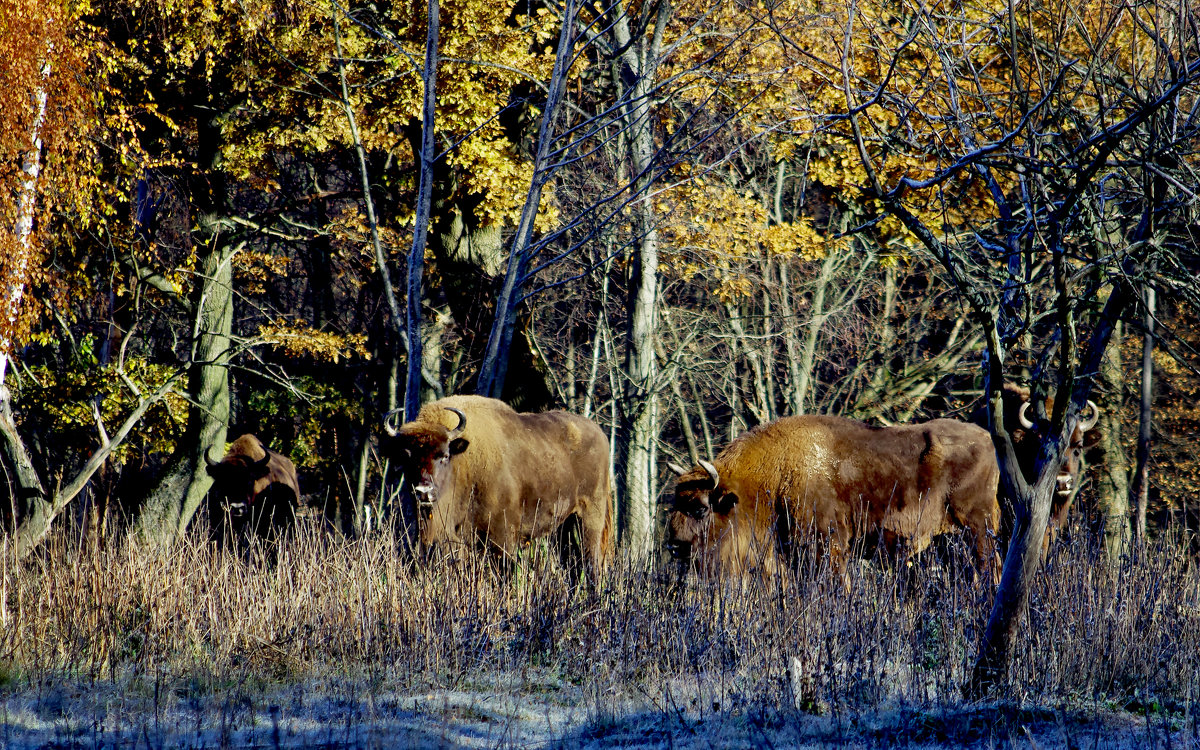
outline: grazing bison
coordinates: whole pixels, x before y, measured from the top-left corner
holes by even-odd
[[[269,536],[291,525],[300,501],[296,469],[291,459],[269,449],[254,434],[244,434],[233,441],[228,451],[221,461],[215,461],[206,453],[207,472],[213,479],[213,486],[210,492],[210,517],[216,531],[224,522],[224,514],[228,514],[229,527],[237,534],[252,532],[262,536]]]
[[[794,558],[793,551],[806,542],[829,552],[831,568],[844,576],[843,559],[855,544],[875,537],[884,549],[899,556],[922,551],[935,536],[963,528],[971,533],[980,570],[995,579],[999,571],[994,535],[1001,519],[997,498],[998,470],[991,438],[981,427],[943,418],[923,424],[880,428],[837,416],[811,415],[784,418],[755,428],[737,438],[712,463],[704,462],[689,472],[672,465],[679,478],[668,518],[667,545],[674,557],[694,565],[703,575],[757,571],[770,576],[777,570],[780,556]]]
[[[1033,416],[1030,389],[1005,382],[1002,392],[1004,403],[1005,426],[1011,437],[1022,473],[1027,477],[1033,477],[1040,444],[1035,420],[1046,418],[1053,412],[1054,396],[1048,396],[1044,402],[1044,416]],[[1082,457],[1086,433],[1094,428],[1099,418],[1099,409],[1095,403],[1089,400],[1087,413],[1081,416],[1071,435],[1058,472],[1056,489],[1047,530],[1046,544],[1050,542],[1057,531],[1065,523],[1077,486],[1078,478],[1082,465]]]
[[[384,453],[401,467],[422,512],[420,540],[425,549],[441,543],[479,543],[510,558],[529,541],[556,533],[564,560],[572,547],[582,556],[593,578],[607,567],[613,552],[613,513],[610,481],[608,441],[601,429],[587,418],[565,412],[519,413],[501,401],[478,396],[453,396],[424,405],[416,420],[394,427],[394,411],[385,420]],[[570,543],[569,536],[578,531],[579,548]]]

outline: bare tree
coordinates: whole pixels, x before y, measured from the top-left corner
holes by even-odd
[[[1012,6],[984,23],[940,16],[922,7],[907,7],[909,23],[889,30],[874,26],[851,5],[842,19],[839,59],[827,61],[822,71],[839,79],[847,106],[842,113],[827,113],[828,131],[846,139],[857,152],[867,178],[861,194],[898,220],[943,267],[985,341],[984,381],[990,424],[1000,462],[1002,492],[1014,514],[1014,530],[1000,584],[968,689],[974,694],[984,694],[1001,681],[1041,558],[1057,473],[1116,324],[1137,300],[1130,278],[1153,284],[1150,258],[1188,195],[1174,155],[1192,150],[1196,133],[1188,120],[1200,77],[1195,19],[1160,14],[1145,19],[1126,6],[1102,6],[1099,19],[1042,8]],[[1051,388],[1056,394],[1053,413],[1038,415],[1039,453],[1033,475],[1023,475],[1004,417],[1001,390],[1013,354],[1030,333],[1039,348],[1032,356],[1036,405]],[[1132,27],[1145,45],[1136,70],[1129,70],[1111,36],[1091,37],[1092,22],[1104,29]],[[1050,45],[1037,31],[1061,23],[1081,46],[1093,43],[1090,60],[1073,58],[1064,39]],[[898,153],[919,155],[931,167],[928,176],[912,178],[888,162]],[[884,79],[871,81],[856,74],[857,55],[876,55]],[[984,64],[968,47],[987,45],[997,53]],[[955,210],[971,193],[984,198],[963,213]],[[890,43],[858,47],[861,32]],[[1088,258],[1101,258],[1100,282],[1088,271]],[[872,107],[889,112],[895,119],[866,117]],[[922,79],[929,84],[912,90],[900,82]],[[1102,236],[1085,230],[1089,223],[1109,228]],[[1118,237],[1116,247],[1094,245]]]

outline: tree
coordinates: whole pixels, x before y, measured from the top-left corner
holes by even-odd
[[[984,380],[990,423],[1000,463],[1002,493],[1015,515],[1015,527],[995,603],[969,686],[972,694],[986,693],[1001,679],[1040,559],[1057,471],[1116,324],[1137,299],[1130,278],[1155,284],[1151,259],[1165,250],[1172,223],[1186,221],[1186,193],[1174,192],[1181,179],[1171,177],[1196,135],[1185,120],[1200,77],[1194,21],[1157,8],[1139,9],[1097,1],[1084,8],[1011,7],[1001,12],[969,5],[948,16],[923,6],[904,6],[898,24],[894,9],[854,3],[827,28],[837,57],[809,57],[808,65],[841,90],[843,106],[811,111],[823,130],[845,140],[857,155],[857,188],[864,205],[895,218],[944,268],[985,340]],[[1001,387],[1014,354],[1029,333],[1039,346],[1029,359],[1035,379],[1035,404],[1051,384],[1057,396],[1052,414],[1038,415],[1040,451],[1033,476],[1022,475],[1004,419]],[[1089,258],[1100,258],[1100,280],[1086,272]]]

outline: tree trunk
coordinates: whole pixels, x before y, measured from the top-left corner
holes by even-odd
[[[795,414],[804,414],[804,404],[808,397],[815,365],[816,349],[821,329],[827,317],[825,310],[825,297],[838,261],[835,253],[829,252],[824,259],[814,287],[810,318],[805,327],[805,333],[799,353],[799,361],[795,368],[797,380],[793,385],[793,406]]]
[[[1033,485],[1024,485],[1024,491],[1019,491],[1005,475],[1021,471],[1014,460],[1001,470],[1001,483],[1016,512],[1015,526],[1003,568],[1002,576],[967,691],[969,697],[977,698],[987,694],[1002,680],[1009,664],[1011,649],[1029,599],[1030,592],[1042,560],[1044,538],[1050,514],[1057,472],[1048,471]]]
[[[1003,367],[1001,338],[998,325],[994,323],[986,329],[988,345],[986,361],[989,423],[999,462],[1001,496],[1009,500],[1015,515],[1014,528],[992,609],[966,691],[969,697],[978,698],[987,694],[1000,682],[1008,668],[1013,642],[1027,606],[1033,582],[1042,561],[1045,534],[1057,485],[1057,474],[1080,412],[1085,405],[1090,389],[1086,380],[1080,385],[1072,384],[1072,371],[1060,372],[1054,412],[1061,418],[1057,434],[1042,436],[1036,468],[1037,476],[1030,482],[1023,476],[1012,441],[1004,422],[1004,408],[1001,390]],[[1110,295],[1093,330],[1078,370],[1085,373],[1097,372],[1127,299],[1125,288],[1118,286]],[[1065,295],[1059,303],[1066,305]]]
[[[1149,467],[1151,459],[1153,383],[1153,357],[1156,297],[1154,288],[1147,285],[1145,292],[1145,305],[1140,392],[1139,427],[1136,456],[1136,465],[1131,493],[1134,506],[1134,537],[1139,546],[1146,541],[1146,518],[1149,495]]]
[[[574,60],[575,32],[575,10],[573,0],[567,0],[564,7],[555,61],[541,118],[531,181],[512,243],[505,276],[496,304],[494,318],[476,388],[478,394],[499,398],[504,390],[513,338],[517,328],[518,309],[523,298],[521,291],[528,279],[527,269],[534,226],[544,187],[557,169],[550,164],[551,149],[556,140],[555,123],[559,106],[564,94],[567,75]]]
[[[1100,456],[1097,508],[1101,516],[1106,557],[1111,562],[1117,561],[1127,550],[1130,537],[1127,463],[1121,437],[1121,417],[1124,380],[1120,355],[1121,329],[1118,325],[1102,360],[1099,375],[1100,392],[1095,397],[1101,414],[1095,431],[1100,437],[1098,448]]]
[[[407,421],[416,419],[421,403],[424,362],[422,354],[422,287],[425,251],[427,242],[434,177],[433,166],[436,153],[435,144],[436,85],[439,45],[439,18],[440,12],[438,0],[428,0],[426,51],[422,75],[424,91],[423,100],[418,194],[414,222],[413,240],[408,257],[406,283],[406,339],[408,343],[408,357],[405,384],[404,414]],[[410,536],[417,531],[414,526],[408,529]]]
[[[613,79],[623,102],[622,115],[627,133],[630,165],[634,182],[635,251],[631,259],[627,330],[626,379],[623,395],[621,433],[617,441],[620,452],[618,463],[618,495],[622,500],[618,514],[618,538],[636,559],[649,555],[653,533],[653,464],[657,402],[655,379],[655,348],[658,254],[657,219],[649,191],[654,179],[655,149],[651,115],[652,95],[663,32],[670,15],[670,3],[659,3],[652,43],[646,45],[644,36],[633,39],[626,9],[618,3],[612,6],[613,19],[610,30],[617,56],[613,63]],[[628,89],[623,82],[631,80],[633,85]]]
[[[180,449],[162,477],[143,505],[137,525],[137,533],[143,538],[159,544],[169,543],[186,529],[211,485],[204,456],[210,446],[218,456],[223,454],[230,413],[230,392],[228,370],[233,308],[231,263],[234,251],[215,238],[212,249],[201,258],[201,272],[195,295],[194,308],[197,312],[193,360],[189,373],[189,394],[191,402],[187,430],[180,443]]]
[[[15,533],[18,527],[34,516],[46,516],[49,502],[47,495],[26,448],[18,433],[11,409],[11,401],[6,398],[0,401],[0,446],[7,464],[12,470],[10,481],[10,507],[0,510],[0,521],[4,522],[4,532]]]

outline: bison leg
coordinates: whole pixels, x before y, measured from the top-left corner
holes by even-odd
[[[999,526],[999,511],[997,506],[993,513],[977,513],[968,515],[960,521],[971,537],[975,553],[978,573],[991,580],[994,586],[999,584],[1002,564],[996,540],[996,536]]]
[[[580,552],[589,580],[589,585],[594,586],[598,585],[612,558],[613,548],[612,516],[608,499],[604,498],[601,502],[594,503],[578,516],[580,535]]]

